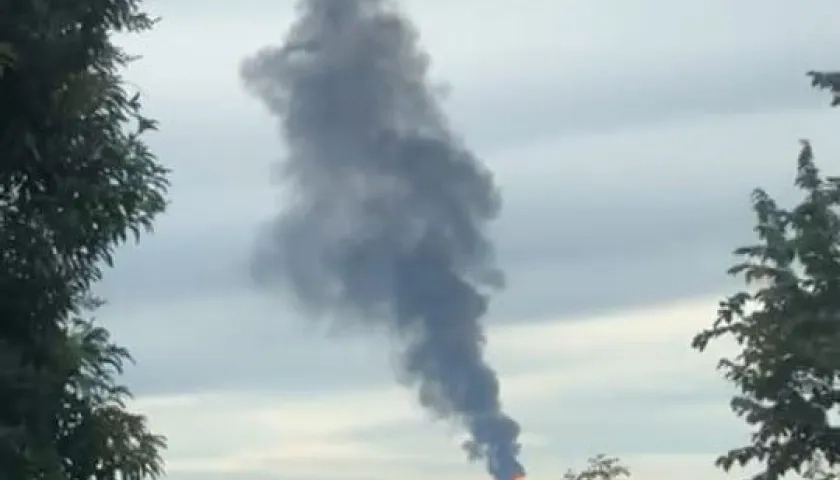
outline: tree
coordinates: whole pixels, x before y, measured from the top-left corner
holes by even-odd
[[[630,473],[629,469],[621,463],[620,459],[616,457],[608,457],[604,454],[598,454],[588,460],[587,467],[583,470],[578,472],[571,469],[567,470],[563,476],[563,480],[617,480],[629,477]]]
[[[820,89],[829,90],[833,97],[831,106],[835,107],[840,105],[840,72],[823,72],[811,71],[807,73],[812,80],[812,86]]]
[[[152,220],[166,209],[167,173],[145,145],[142,133],[155,128],[155,122],[142,116],[139,95],[129,93],[119,71],[132,59],[112,42],[114,32],[141,32],[152,28],[153,20],[140,9],[140,0],[102,0],[78,2],[41,1],[0,2],[0,159],[0,319],[0,461],[0,478],[12,480],[136,480],[161,474],[163,438],[148,432],[145,418],[128,412],[123,401],[130,392],[115,382],[129,353],[111,343],[105,330],[83,317],[101,303],[90,295],[90,287],[101,278],[103,266],[111,266],[114,250],[130,237],[152,229]]]
[[[717,318],[712,327],[699,333],[693,340],[693,347],[702,352],[713,339],[728,337],[735,340],[741,351],[736,357],[720,359],[719,367],[740,392],[731,401],[732,410],[754,428],[749,445],[730,451],[716,460],[717,465],[728,471],[736,463],[743,465],[753,461],[761,462],[763,468],[755,479],[776,480],[788,472],[798,472],[822,462],[831,467],[840,461],[840,428],[832,424],[830,414],[840,403],[840,241],[840,178],[823,177],[815,164],[811,145],[804,140],[799,157],[795,184],[803,194],[803,199],[791,209],[782,208],[761,188],[752,193],[758,243],[735,250],[743,260],[729,270],[730,274],[742,276],[748,287],[720,302]],[[832,80],[818,75],[819,82]]]
[[[823,455],[817,454],[809,463],[803,472],[802,477],[807,480],[837,480],[840,476],[837,470],[827,466]]]

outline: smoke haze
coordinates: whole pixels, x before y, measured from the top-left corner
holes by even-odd
[[[499,214],[500,197],[491,175],[451,132],[427,77],[428,57],[419,49],[415,30],[390,1],[380,0],[310,0],[299,3],[299,15],[282,46],[266,48],[244,62],[241,74],[248,89],[260,98],[278,119],[289,156],[281,163],[281,184],[288,198],[260,239],[255,260],[259,280],[266,282],[280,281],[310,316],[386,328],[400,341],[400,379],[417,389],[420,403],[437,417],[461,424],[471,436],[464,446],[471,459],[484,459],[491,474],[501,480],[508,480],[525,472],[517,459],[519,425],[502,411],[498,378],[484,360],[484,334],[480,320],[487,308],[487,292],[503,285],[503,276],[494,263],[492,246],[485,235],[486,224]]]

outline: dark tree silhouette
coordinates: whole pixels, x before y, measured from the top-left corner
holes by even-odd
[[[114,32],[141,32],[151,28],[154,21],[141,11],[139,0],[53,1],[0,1],[0,241],[0,471],[0,478],[12,480],[136,480],[161,473],[163,439],[147,431],[145,419],[126,410],[124,401],[129,391],[115,381],[129,353],[110,342],[106,331],[83,318],[99,302],[90,295],[90,286],[100,278],[103,266],[110,266],[115,247],[151,228],[153,218],[165,209],[166,173],[140,137],[156,123],[142,116],[139,98],[127,90],[120,71],[131,58],[110,40]]]
[[[834,107],[840,105],[840,72],[822,72],[812,71],[807,73],[812,80],[812,86],[825,90],[829,90],[833,97],[831,104]]]

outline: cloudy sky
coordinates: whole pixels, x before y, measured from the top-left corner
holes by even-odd
[[[553,478],[599,451],[621,456],[641,479],[725,479],[711,464],[715,455],[744,441],[747,432],[727,409],[728,388],[714,372],[715,354],[698,355],[687,347],[693,334],[713,320],[716,299],[734,286],[724,275],[733,247],[750,239],[749,189],[759,184],[788,199],[799,138],[812,138],[825,166],[836,165],[830,155],[840,151],[836,114],[827,107],[828,96],[810,90],[804,71],[838,66],[840,4],[835,0],[707,0],[699,3],[664,0],[405,0],[404,8],[415,21],[433,61],[432,76],[450,87],[445,108],[469,145],[490,166],[503,189],[505,209],[492,231],[510,286],[494,299],[488,322],[488,356],[502,376],[504,404],[523,426],[524,460],[532,478]],[[481,467],[467,464],[457,446],[459,431],[431,421],[393,381],[393,352],[383,335],[337,333],[298,315],[279,298],[256,292],[249,276],[249,257],[258,227],[280,208],[270,182],[270,165],[284,155],[275,122],[258,101],[246,94],[237,75],[240,60],[266,45],[280,43],[294,14],[293,0],[148,0],[148,9],[164,18],[154,32],[122,42],[145,57],[131,68],[130,79],[144,92],[149,113],[161,121],[161,131],[149,139],[160,159],[173,169],[172,205],[154,235],[123,251],[99,291],[111,301],[100,317],[139,360],[127,376],[154,428],[171,438],[167,457],[171,480],[380,480],[400,478],[483,479]]]

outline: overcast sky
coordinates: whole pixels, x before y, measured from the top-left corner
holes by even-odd
[[[533,478],[556,478],[568,467],[581,467],[588,456],[602,451],[623,457],[640,479],[724,479],[711,465],[716,454],[745,442],[747,430],[727,411],[728,388],[714,371],[716,352],[701,356],[688,348],[691,336],[712,321],[717,298],[735,286],[724,274],[733,247],[750,240],[749,191],[759,184],[788,199],[799,138],[811,138],[824,167],[836,166],[838,115],[827,107],[828,96],[810,90],[804,71],[838,66],[840,4],[835,0],[711,0],[692,2],[665,0],[405,0],[404,5],[431,56],[433,79],[447,86],[446,111],[469,146],[490,166],[503,190],[505,210],[492,231],[509,287],[494,299],[488,320],[489,358],[501,374],[504,404],[523,426],[523,459]],[[383,334],[333,332],[293,312],[280,297],[256,291],[249,276],[249,256],[259,227],[279,208],[269,170],[285,151],[273,119],[258,101],[246,94],[237,75],[240,61],[265,45],[280,43],[294,14],[293,0],[159,0],[145,2],[163,20],[154,32],[122,42],[144,58],[131,68],[129,77],[145,94],[148,113],[161,121],[161,131],[149,139],[160,159],[173,169],[172,205],[154,234],[122,252],[99,291],[111,301],[100,317],[139,360],[127,376],[154,428],[171,438],[167,457],[171,480],[381,480],[397,478],[484,479],[482,467],[467,464],[457,446],[460,432],[431,421],[393,380],[393,352]]]

